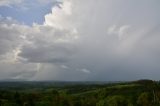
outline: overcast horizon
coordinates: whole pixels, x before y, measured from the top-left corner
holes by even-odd
[[[8,79],[15,80],[37,81],[44,80],[78,81],[128,81],[142,79],[160,80],[160,11],[160,0],[31,0],[33,1],[25,0],[0,0],[0,80]]]

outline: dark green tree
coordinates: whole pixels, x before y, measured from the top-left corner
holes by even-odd
[[[141,93],[138,98],[137,103],[138,105],[143,106],[151,106],[151,100],[149,98],[149,94],[146,92],[142,93]]]
[[[128,104],[128,103],[125,97],[124,97],[120,95],[114,95],[116,96],[111,96],[107,97],[107,103],[108,105],[106,106],[127,106]]]
[[[22,106],[23,102],[22,101],[19,93],[17,91],[14,95],[15,102],[18,106]]]

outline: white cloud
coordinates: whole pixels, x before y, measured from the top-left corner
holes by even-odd
[[[8,6],[22,3],[23,0],[0,0],[0,6]]]
[[[72,6],[71,3],[68,1],[64,1],[63,4],[59,4],[59,6],[56,6],[52,8],[52,13],[46,15],[45,18],[45,23],[43,24],[47,25],[62,29],[62,28],[66,28],[69,27],[69,29],[71,25],[70,24],[67,20],[68,17],[69,19],[69,17],[72,13],[72,8],[71,10]]]
[[[130,27],[129,25],[123,25],[119,27],[115,25],[114,25],[108,28],[108,34],[111,35],[118,35],[119,39],[120,40],[126,39],[124,38],[127,37],[128,33],[127,33]]]
[[[45,4],[52,3],[56,1],[59,1],[57,0],[36,0],[39,2]]]
[[[91,73],[90,70],[86,69],[82,69],[79,71],[81,71],[88,74]]]

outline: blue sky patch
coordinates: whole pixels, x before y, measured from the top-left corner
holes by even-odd
[[[28,25],[32,25],[34,23],[42,24],[44,21],[44,17],[46,14],[51,12],[51,8],[58,3],[54,2],[46,3],[40,3],[34,0],[35,1],[30,2],[32,1],[26,1],[24,2],[20,5],[5,6],[1,6],[0,9],[0,15],[3,17],[11,17],[16,20],[20,22],[21,23]]]

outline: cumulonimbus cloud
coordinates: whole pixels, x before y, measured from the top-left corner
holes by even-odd
[[[79,0],[64,0],[63,2],[53,7],[51,13],[45,15],[45,20],[43,25],[35,24],[32,27],[16,23],[5,24],[9,21],[3,21],[0,27],[1,33],[0,37],[4,37],[4,48],[0,50],[0,54],[5,60],[5,55],[14,55],[11,57],[16,57],[14,64],[19,64],[19,67],[26,65],[30,67],[29,72],[33,71],[35,75],[28,75],[28,71],[26,76],[26,70],[22,73],[19,75],[11,74],[11,77],[16,78],[20,78],[24,76],[32,79],[33,80],[56,79],[61,80],[130,80],[144,78],[158,79],[159,69],[160,69],[159,65],[160,61],[159,56],[160,51],[159,44],[160,40],[159,33],[159,22],[160,15],[157,8],[159,8],[157,1],[148,1],[144,0],[136,2],[138,1],[119,0],[121,1],[103,0],[98,1],[88,0],[83,1]],[[7,46],[7,39],[11,39],[8,45],[14,45],[12,46]],[[9,62],[4,64],[11,66]]]

